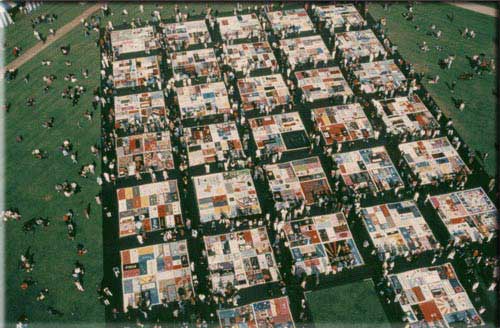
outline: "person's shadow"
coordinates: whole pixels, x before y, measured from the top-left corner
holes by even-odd
[[[475,63],[471,56],[467,55],[465,56],[469,63],[470,67],[474,67],[475,65]]]
[[[460,104],[462,100],[458,98],[454,97],[451,97],[451,98],[453,102],[455,107],[458,108],[459,108]]]

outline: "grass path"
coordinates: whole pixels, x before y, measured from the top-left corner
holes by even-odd
[[[86,18],[95,12],[100,9],[100,4],[96,4],[91,7],[87,9],[82,13],[71,21],[59,29],[54,36],[48,36],[46,42],[42,43],[42,42],[37,43],[36,45],[26,51],[20,56],[5,66],[1,74],[2,78],[4,75],[4,71],[11,69],[16,69],[18,68],[33,58],[42,51],[47,48],[56,41],[63,37],[72,30],[79,25],[81,20]]]
[[[4,47],[0,49],[0,53],[3,54],[4,60],[2,66],[11,62],[16,59],[13,53],[13,48],[17,46],[21,48],[21,54],[25,51],[31,48],[41,41],[37,40],[32,32],[36,30],[44,36],[50,35],[49,30],[53,29],[57,32],[60,28],[68,23],[81,14],[85,10],[93,5],[94,3],[87,4],[82,2],[77,5],[66,3],[61,3],[49,2],[45,3],[35,10],[27,14],[14,11],[13,18],[14,23],[8,26],[3,29],[4,35]],[[40,22],[34,25],[34,20],[43,16],[54,16],[55,20],[51,22]]]
[[[486,15],[494,17],[498,16],[497,15],[497,9],[492,7],[487,6],[476,3],[465,2],[463,3],[449,3],[452,5],[465,9],[469,10]]]

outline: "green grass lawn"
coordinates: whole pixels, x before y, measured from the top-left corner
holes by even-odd
[[[307,293],[305,295],[316,327],[390,327],[390,324],[382,306],[375,291],[372,279]]]
[[[495,18],[443,3],[432,3],[420,4],[414,7],[415,18],[413,22],[407,21],[401,14],[406,11],[406,3],[390,5],[388,12],[384,10],[381,4],[373,4],[369,5],[369,11],[375,19],[386,17],[387,21],[387,34],[390,40],[397,45],[400,52],[405,59],[413,63],[417,72],[423,72],[432,77],[438,74],[441,78],[439,84],[424,84],[445,114],[453,119],[455,126],[466,142],[476,150],[490,153],[486,163],[486,169],[490,175],[494,175],[496,166],[494,145],[496,133],[495,120],[496,99],[494,94],[496,74],[475,75],[472,81],[458,81],[454,95],[447,86],[463,72],[472,72],[467,56],[483,53],[489,58],[494,57],[494,41],[496,33],[496,27]],[[444,58],[450,54],[456,54],[456,59],[450,70],[441,69],[438,63],[440,58]],[[461,37],[461,30],[467,27],[474,30],[478,36],[472,40],[466,40]],[[427,34],[430,24],[435,24],[437,29],[442,30],[442,39],[437,39]],[[465,103],[465,110],[461,113],[455,106],[452,97],[464,99]],[[420,51],[419,46],[425,39],[431,50],[425,53]],[[455,19],[451,23],[447,16],[453,14]],[[444,51],[435,50],[437,45],[444,47]],[[419,25],[419,31],[414,27]]]
[[[16,320],[21,313],[26,313],[32,322],[80,322],[84,320],[103,320],[103,310],[96,300],[96,287],[102,277],[102,221],[101,208],[94,202],[94,196],[100,191],[94,177],[87,179],[81,178],[78,174],[81,165],[92,162],[101,163],[90,152],[90,145],[100,143],[100,113],[95,113],[91,123],[82,116],[86,109],[91,110],[92,90],[99,85],[99,53],[91,38],[86,40],[80,30],[76,29],[21,67],[18,79],[6,85],[7,100],[11,105],[11,110],[6,115],[5,134],[6,146],[6,205],[19,208],[24,221],[40,216],[50,218],[50,226],[33,234],[22,232],[22,222],[8,222],[6,232],[6,252],[8,321]],[[35,268],[31,275],[39,283],[32,290],[22,291],[19,287],[21,280],[30,275],[16,269],[20,256],[30,245],[35,254]],[[72,107],[69,100],[61,98],[60,94],[63,88],[71,83],[64,80],[64,76],[71,72],[78,76],[78,83],[85,86],[87,90],[77,106]],[[85,278],[86,292],[78,292],[72,282],[71,272],[76,259],[84,264],[87,272]],[[53,186],[66,180],[78,182],[82,191],[69,199],[57,193]],[[66,225],[61,218],[70,208],[76,213],[77,237],[74,242],[67,238]],[[79,164],[73,164],[69,158],[64,158],[58,148],[65,139],[70,139],[79,155]],[[57,77],[50,92],[44,96],[42,75],[53,74]],[[44,160],[34,160],[30,152],[36,147],[49,152],[49,158]],[[75,50],[68,57],[62,56],[58,47],[69,41]],[[47,305],[54,306],[65,314],[61,319],[49,316],[46,312]],[[34,299],[41,288],[49,288],[49,298],[44,302],[38,302]],[[80,242],[88,248],[89,253],[82,257],[77,256],[76,245]],[[26,98],[32,95],[36,98],[36,109],[29,109],[25,104]],[[51,117],[55,117],[55,127],[49,130],[43,128],[42,123]],[[87,221],[82,213],[87,204],[91,202],[91,219]],[[40,66],[42,58],[52,58],[53,66]],[[81,74],[81,68],[88,68],[91,77],[84,79]],[[32,77],[28,85],[21,77],[28,73]],[[74,62],[72,67],[65,67],[66,58]],[[18,144],[15,139],[20,134],[25,140]],[[77,121],[81,122],[82,128],[77,128]]]
[[[43,23],[36,25],[36,29],[44,36],[47,36],[50,28],[56,29],[56,34],[58,29],[79,15],[91,5],[87,4],[83,5],[66,3],[45,3],[36,10],[27,15],[19,12],[14,17],[14,23],[5,28],[5,64],[11,63],[15,58],[12,53],[12,49],[16,46],[23,48],[21,54],[28,49],[34,46],[38,41],[33,34],[33,30],[31,26],[31,19],[41,15],[55,14],[59,17],[54,23]]]

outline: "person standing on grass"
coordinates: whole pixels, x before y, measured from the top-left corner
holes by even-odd
[[[85,255],[88,251],[83,244],[79,243],[77,246],[77,255],[81,256]]]
[[[429,84],[437,84],[439,82],[440,78],[439,74],[438,76],[437,74],[430,82],[429,80]]]
[[[16,47],[13,48],[13,54],[15,58],[16,56],[16,58],[20,55],[21,49],[21,48],[16,46]]]
[[[463,111],[465,107],[465,103],[464,100],[460,100],[458,108],[461,112]]]
[[[495,186],[495,178],[491,178],[488,185],[488,192],[492,192],[494,190]]]
[[[451,69],[451,65],[452,65],[456,57],[454,56],[456,55],[449,55],[448,58],[447,68],[450,69]]]
[[[76,233],[76,232],[73,221],[71,219],[66,222],[67,232],[68,239],[73,240],[75,239]]]
[[[42,41],[42,38],[40,33],[36,30],[34,30],[33,33],[35,37],[38,41]]]
[[[465,28],[462,33],[461,36],[464,38],[468,35],[469,31],[468,27],[465,27]]]
[[[47,295],[48,295],[49,291],[47,288],[45,288],[41,290],[40,291],[37,296],[36,299],[36,300],[40,302],[40,301],[44,301],[45,300]]]
[[[89,202],[84,210],[84,215],[86,219],[90,219],[91,204]]]
[[[99,192],[95,197],[96,204],[101,205],[102,201],[101,199],[101,195]]]
[[[37,281],[35,280],[31,277],[25,279],[21,282],[20,287],[23,290],[27,290],[28,288],[37,284]]]
[[[492,72],[496,70],[495,60],[492,57],[489,62],[490,74],[492,74]]]
[[[17,319],[16,328],[28,328],[28,324],[29,320],[27,316],[24,314],[23,314]]]
[[[31,247],[28,247],[24,254],[21,255],[21,258],[19,266],[22,269],[26,272],[30,272],[32,271],[34,266],[33,259],[34,255],[31,251]]]
[[[75,266],[72,272],[72,276],[74,280],[74,283],[77,289],[82,292],[84,291],[83,284],[83,277],[85,273],[83,265],[77,261],[75,262]]]

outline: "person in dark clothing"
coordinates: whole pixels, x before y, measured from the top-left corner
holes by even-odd
[[[64,314],[60,311],[51,306],[50,305],[47,309],[47,312],[52,315],[62,317]]]

